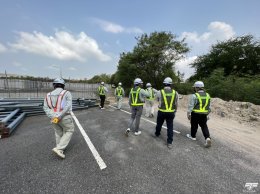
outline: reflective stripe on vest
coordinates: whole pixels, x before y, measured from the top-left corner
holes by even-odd
[[[98,87],[99,95],[105,95],[104,86],[100,86]]]
[[[131,106],[142,106],[144,103],[140,101],[139,96],[139,95],[141,88],[138,88],[136,91],[133,87],[130,92],[131,94]]]
[[[193,107],[195,108],[191,111],[198,113],[202,113],[203,114],[208,113],[208,110],[209,106],[208,106],[210,101],[210,97],[208,93],[205,93],[205,96],[200,95],[202,94],[196,93],[195,94],[197,98],[199,103],[198,103]]]
[[[122,88],[118,88],[117,86],[116,91],[116,95],[118,96],[122,96]]]
[[[150,97],[147,97],[148,100],[154,100],[155,98],[153,89],[151,87],[150,91],[148,88],[147,91],[148,93],[149,91]]]
[[[67,91],[68,90],[62,90],[58,96],[57,101],[56,99],[56,104],[57,105],[53,106],[51,98],[51,93],[48,93],[46,97],[47,103],[49,108],[54,110],[54,112],[61,112],[63,110],[62,107],[62,101],[64,96]]]
[[[176,93],[174,89],[173,91],[173,88],[171,93],[165,93],[164,89],[162,89],[161,92],[162,97],[163,101],[161,105],[162,108],[162,105],[164,102],[165,108],[166,109],[160,108],[159,109],[160,111],[165,112],[174,112],[175,110],[173,106],[175,99],[175,95]],[[170,104],[168,104],[168,101],[166,96],[171,96]]]

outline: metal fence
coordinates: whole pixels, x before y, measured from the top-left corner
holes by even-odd
[[[52,91],[53,87],[52,82],[44,81],[25,80],[15,79],[8,79],[4,78],[6,79],[0,79],[0,98],[44,98],[48,92]],[[97,98],[96,94],[99,84],[76,83],[73,83],[67,82],[65,88],[66,89],[72,93],[73,98]],[[106,87],[110,88],[110,86],[106,84]]]

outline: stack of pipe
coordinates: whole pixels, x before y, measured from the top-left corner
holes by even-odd
[[[11,134],[24,119],[28,116],[33,116],[45,114],[43,110],[43,99],[13,99],[9,98],[7,99],[0,99],[0,138],[2,138],[9,137]],[[72,109],[73,111],[77,110],[86,109],[92,107],[96,107],[96,99],[83,99],[77,98],[79,99],[73,99],[72,102]]]

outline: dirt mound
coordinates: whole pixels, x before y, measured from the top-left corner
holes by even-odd
[[[212,98],[211,101],[211,115],[217,116],[219,117],[228,119],[235,120],[242,124],[242,123],[247,125],[254,126],[260,126],[260,105],[256,105],[249,102],[228,101],[225,101],[219,98]],[[179,108],[184,109],[186,110],[188,105],[188,100],[189,96],[188,95],[184,95],[181,97],[183,98],[179,100]]]

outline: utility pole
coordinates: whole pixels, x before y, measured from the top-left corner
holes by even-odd
[[[10,91],[8,83],[7,74],[6,70],[5,69],[6,82],[6,88],[8,89],[9,99],[10,97]]]

